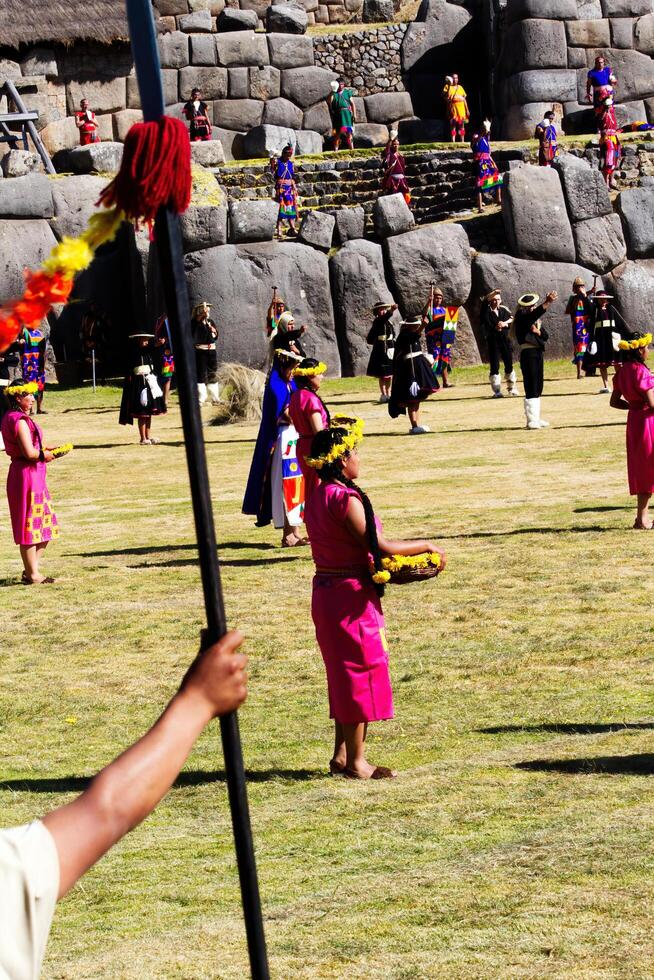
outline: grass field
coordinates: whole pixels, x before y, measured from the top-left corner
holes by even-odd
[[[623,414],[611,410],[597,379],[574,380],[571,364],[548,364],[543,413],[551,429],[526,432],[521,399],[492,401],[484,369],[455,371],[456,388],[431,399],[423,414],[433,434],[413,439],[376,404],[375,384],[367,379],[333,380],[323,390],[330,405],[354,408],[366,421],[361,477],[391,536],[433,535],[449,552],[448,571],[437,581],[388,591],[385,601],[397,719],[372,727],[370,758],[401,770],[392,784],[355,784],[325,776],[331,745],[323,670],[309,616],[311,565],[307,550],[280,551],[276,531],[256,529],[239,511],[256,425],[205,429],[229,620],[246,632],[252,686],[240,718],[273,977],[420,980],[424,978],[637,978],[654,976],[652,810],[653,645],[650,537],[630,529],[634,517],[626,486]],[[51,391],[47,392],[46,441],[74,441],[77,451],[49,467],[49,482],[61,523],[61,540],[49,550],[46,570],[59,578],[55,587],[22,588],[4,500],[0,501],[2,652],[0,799],[3,825],[22,822],[69,799],[80,784],[155,720],[197,646],[202,610],[178,408],[154,426],[164,445],[139,448],[136,433],[118,426],[118,391]],[[247,970],[218,728],[201,739],[177,785],[155,814],[111,853],[58,907],[43,976],[51,978],[243,978]]]

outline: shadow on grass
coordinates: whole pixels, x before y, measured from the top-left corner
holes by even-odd
[[[291,555],[281,555],[274,557],[249,558],[226,560],[221,560],[219,565],[223,568],[238,567],[254,567],[266,564],[287,563],[296,560],[302,556],[298,554]],[[152,562],[148,562],[140,564],[127,565],[126,568],[138,569],[174,567],[181,567],[194,565],[198,564],[198,558],[191,558],[187,559],[172,559],[168,561]],[[306,550],[307,558],[310,553]]]
[[[595,513],[615,511],[629,511],[633,510],[633,504],[629,505],[604,505],[588,507],[581,507],[573,509],[573,513]]]
[[[546,733],[579,735],[618,732],[626,730],[654,729],[654,721],[631,723],[626,722],[606,723],[547,723],[539,725],[518,725],[494,726],[475,730],[479,733],[486,734],[498,734],[524,732],[529,733]]]
[[[38,778],[17,778],[0,781],[0,791],[44,793],[59,793],[80,792],[86,789],[92,780],[93,776],[66,776],[64,777]],[[246,771],[246,780],[251,783],[264,783],[277,780],[298,782],[329,778],[327,771],[303,769],[274,769]],[[207,771],[203,770],[194,770],[180,773],[172,788],[178,788],[226,782],[226,774],[224,770]]]
[[[654,775],[654,754],[645,753],[622,756],[604,756],[570,759],[534,760],[517,763],[514,768],[526,770],[544,772],[559,772],[565,774],[591,775],[596,774],[631,775]]]
[[[125,449],[134,446],[140,446],[139,442],[125,442],[116,444],[75,444],[75,451],[86,450],[113,449]],[[185,446],[184,441],[174,441],[163,440],[158,444],[160,448],[176,448]],[[153,448],[156,450],[156,446]],[[150,448],[146,446],[145,448]]]
[[[68,553],[64,557],[104,557],[128,555],[143,555],[176,551],[189,550],[197,551],[197,546],[194,542],[185,544],[178,544],[146,546],[122,549],[115,549],[104,551],[99,551]],[[230,542],[218,542],[218,552],[225,550],[251,549],[255,550],[274,549],[278,547],[270,542],[254,543],[249,543],[241,541],[234,541]]]
[[[575,526],[559,528],[551,527],[528,527],[505,531],[481,531],[448,535],[446,533],[438,536],[443,540],[468,539],[483,538],[506,537],[535,534],[584,533],[599,533],[625,530],[622,526],[609,526],[590,525],[586,526]]]
[[[61,414],[74,413],[84,413],[103,414],[116,413],[117,411],[116,407],[107,407],[103,408],[90,406],[90,407],[77,407],[66,408],[61,411]]]

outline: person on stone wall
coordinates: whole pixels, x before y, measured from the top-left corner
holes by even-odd
[[[535,130],[535,137],[539,143],[539,149],[538,160],[539,166],[546,167],[550,167],[556,157],[558,152],[557,139],[557,129],[555,123],[555,112],[551,110],[544,113],[543,120],[536,125]]]
[[[348,149],[353,149],[354,124],[356,120],[356,112],[353,100],[353,93],[350,89],[346,88],[343,80],[331,82],[332,93],[328,100],[329,109],[332,121],[333,150],[338,151],[342,140]]]
[[[516,339],[520,347],[520,364],[523,377],[525,395],[524,404],[527,428],[531,430],[547,427],[549,423],[541,419],[541,408],[540,404],[544,379],[544,349],[549,336],[547,330],[542,326],[541,319],[542,315],[558,296],[557,291],[550,291],[541,304],[537,293],[526,293],[519,298],[514,318],[514,327]]]
[[[80,103],[80,110],[75,112],[75,123],[80,133],[80,145],[85,146],[94,143],[100,142],[98,131],[98,125],[95,113],[89,107],[89,103],[87,99],[83,98]]]
[[[486,340],[489,357],[489,379],[494,398],[502,398],[500,367],[500,359],[503,363],[508,394],[517,397],[516,377],[513,361],[513,351],[510,335],[510,326],[513,320],[510,310],[502,304],[501,290],[497,288],[490,291],[483,299],[480,314],[480,324]]]
[[[196,88],[193,89],[191,99],[184,106],[183,112],[185,117],[189,123],[189,136],[191,142],[204,141],[210,140],[212,131],[210,122],[208,116],[208,108],[207,103],[202,100],[200,90]]]
[[[465,90],[459,83],[459,75],[454,73],[450,76],[446,76],[443,96],[445,100],[447,113],[450,125],[451,138],[452,142],[465,141],[465,126],[469,121],[470,115],[467,100],[467,94]]]
[[[381,186],[383,194],[389,194],[402,193],[407,204],[410,204],[411,198],[410,190],[406,178],[406,162],[404,157],[399,151],[399,139],[396,131],[391,131],[389,140],[382,154],[382,159],[384,170]]]
[[[471,144],[476,177],[477,197],[478,212],[482,212],[484,207],[483,197],[485,193],[495,193],[496,204],[501,204],[501,190],[504,179],[492,157],[490,143],[490,132],[491,124],[489,120],[485,120],[482,125],[480,134],[474,134]]]
[[[597,128],[601,129],[600,123],[604,104],[606,99],[614,95],[617,80],[615,75],[603,56],[599,55],[595,60],[594,68],[588,71],[587,76],[586,95],[587,101],[594,106]]]
[[[577,372],[577,380],[582,379],[582,370],[589,343],[589,333],[593,310],[591,299],[595,289],[587,290],[583,277],[578,276],[574,280],[572,286],[572,294],[569,298],[565,313],[571,317],[573,350],[573,359]]]
[[[608,189],[615,188],[614,173],[619,165],[621,154],[621,146],[618,134],[617,120],[612,97],[610,96],[604,100],[599,120],[600,136],[600,167]]]
[[[408,434],[417,435],[429,432],[429,428],[420,424],[420,403],[439,389],[430,364],[422,351],[420,335],[426,325],[420,317],[402,322],[396,342],[393,364],[393,379],[388,407],[390,418],[396,418],[401,414],[408,413],[411,426]]]
[[[397,304],[385,303],[374,304],[372,312],[374,316],[372,326],[366,338],[367,344],[372,346],[370,357],[366,373],[369,377],[377,377],[380,390],[379,404],[387,404],[389,400],[393,369],[393,363],[396,335],[394,326],[391,319],[394,312],[397,308]]]
[[[293,148],[292,144],[287,144],[282,151],[281,158],[271,157],[270,164],[275,180],[275,199],[279,205],[276,232],[277,237],[280,241],[283,237],[282,226],[285,221],[294,237],[298,234],[295,224],[298,214],[298,198],[295,180],[293,157]]]

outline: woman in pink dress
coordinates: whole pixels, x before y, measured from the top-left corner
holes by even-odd
[[[321,430],[330,427],[330,413],[318,393],[323,376],[327,369],[326,365],[313,358],[305,358],[293,372],[296,390],[291,393],[288,411],[292,422],[298,433],[297,456],[301,471],[305,479],[305,502],[319,481],[316,470],[305,463],[306,456],[310,454],[311,445],[314,435]]]
[[[319,481],[307,501],[305,516],[316,572],[313,580],[312,613],[317,639],[326,669],[330,714],[335,723],[335,743],[330,765],[330,773],[354,779],[387,779],[397,775],[391,769],[369,763],[364,755],[368,723],[393,718],[393,702],[384,619],[380,601],[384,587],[373,582],[370,567],[380,572],[382,557],[393,554],[412,555],[439,549],[429,540],[387,541],[365,493],[354,482],[361,468],[356,446],[361,440],[361,423],[353,418],[341,427],[330,427],[315,434],[307,462],[317,470]]]
[[[628,481],[630,494],[637,497],[637,513],[633,528],[647,530],[654,527],[649,515],[649,502],[654,489],[654,376],[646,366],[649,345],[652,341],[652,334],[633,333],[629,339],[620,341],[619,346],[623,354],[624,361],[614,377],[610,405],[614,408],[628,411],[626,434]]]
[[[24,585],[54,583],[54,578],[44,576],[40,571],[40,562],[48,542],[58,536],[58,524],[46,482],[46,464],[55,458],[50,447],[43,446],[42,430],[30,416],[38,388],[36,383],[17,379],[4,389],[10,410],[3,416],[1,429],[7,455],[11,458],[7,479],[7,494],[15,544],[19,545],[24,568],[22,579]]]

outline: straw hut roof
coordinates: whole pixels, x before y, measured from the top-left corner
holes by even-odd
[[[83,3],[72,0],[0,0],[0,37],[2,45],[17,48],[21,45],[47,42],[68,45],[81,40],[109,43],[116,40],[129,38],[124,5],[120,0],[89,0]]]

